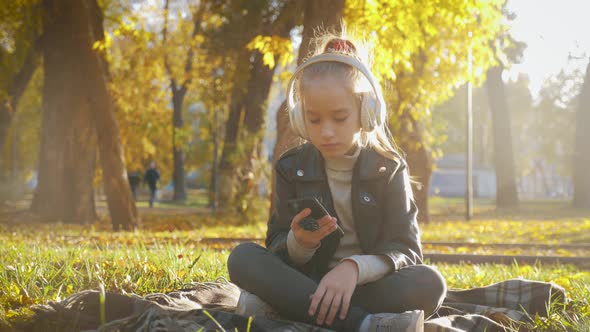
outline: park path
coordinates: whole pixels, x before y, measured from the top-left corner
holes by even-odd
[[[210,213],[211,209],[204,207],[193,207],[171,206],[161,206],[158,204],[152,208],[144,206],[138,206],[137,208],[139,215],[193,215]],[[108,210],[107,206],[102,206],[97,206],[97,214],[108,214]]]

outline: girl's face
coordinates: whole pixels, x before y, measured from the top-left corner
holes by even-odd
[[[327,76],[307,81],[303,93],[303,109],[306,129],[312,143],[322,154],[326,159],[344,155],[352,149],[355,143],[355,136],[360,130],[360,110],[358,101],[343,81],[331,76]]]

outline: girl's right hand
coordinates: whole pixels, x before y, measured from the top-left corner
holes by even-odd
[[[303,219],[311,214],[311,209],[306,208],[294,216],[290,227],[298,243],[307,248],[314,248],[318,246],[321,240],[337,229],[337,219],[328,215],[325,216],[318,220],[319,229],[315,231],[308,231],[302,228],[299,224]]]

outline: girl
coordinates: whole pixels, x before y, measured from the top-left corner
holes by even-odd
[[[327,327],[339,331],[422,331],[424,315],[430,316],[438,309],[446,293],[446,285],[440,273],[422,263],[422,254],[417,221],[417,208],[414,202],[406,163],[397,152],[386,125],[386,108],[380,88],[367,66],[367,57],[350,41],[331,34],[316,39],[316,53],[296,69],[287,90],[292,129],[309,142],[285,153],[276,163],[274,210],[269,220],[265,248],[252,243],[241,244],[232,251],[227,261],[230,279],[241,288],[256,295],[286,318]],[[307,208],[295,214],[288,209],[287,200],[301,197],[316,197],[330,214],[318,220],[319,230],[307,231],[298,224],[311,213]],[[345,231],[343,237],[336,232],[337,224]]]

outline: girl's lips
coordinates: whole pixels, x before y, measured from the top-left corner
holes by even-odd
[[[325,148],[329,149],[337,147],[340,144],[336,143],[332,143],[330,144],[323,144],[321,145],[324,149]]]

